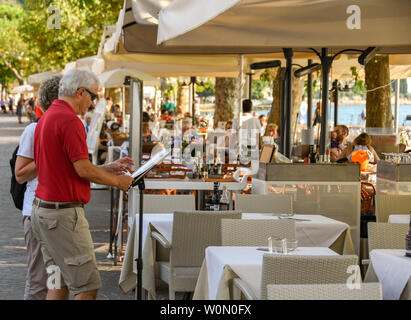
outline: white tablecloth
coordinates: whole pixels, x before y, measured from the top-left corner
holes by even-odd
[[[330,247],[346,230],[349,231],[349,226],[345,223],[319,215],[294,215],[293,218],[300,219],[306,219],[311,221],[302,221],[296,220],[296,236],[299,247]],[[144,214],[143,218],[142,235],[142,241],[144,268],[143,275],[144,279],[151,284],[147,284],[148,289],[152,290],[151,294],[155,295],[154,284],[154,279],[146,280],[154,276],[153,265],[154,262],[151,254],[152,246],[151,241],[146,247],[146,242],[150,238],[148,233],[154,228],[159,232],[172,244],[173,213],[157,213],[155,214]],[[134,261],[138,254],[138,223],[139,215],[137,214],[131,222],[129,235],[127,243],[126,251],[120,276],[119,285],[124,292],[128,292],[135,287],[136,279],[136,265]],[[270,214],[254,213],[243,213],[242,219],[278,219],[278,217]],[[350,235],[345,247],[348,248],[348,254],[351,254],[350,249],[352,246]]]
[[[261,293],[262,259],[264,254],[268,254],[267,252],[258,250],[254,247],[208,247],[205,252],[206,264],[208,276],[209,299],[213,300],[217,299],[219,283],[224,280],[224,268],[228,266],[248,285],[260,300]],[[336,255],[338,254],[328,248],[318,247],[300,247],[289,255]]]
[[[401,214],[399,215],[390,215],[388,221],[389,223],[393,223],[408,224],[410,223],[410,215],[408,214]]]
[[[411,258],[405,256],[405,250],[395,249],[375,249],[370,252],[370,257],[376,276],[377,274],[378,279],[382,286],[383,296],[384,300],[398,300],[400,297],[411,276]],[[404,244],[405,246],[405,239]]]
[[[295,218],[296,224],[296,237],[298,241],[298,246],[307,247],[329,247],[338,239],[343,232],[349,228],[349,225],[343,222],[339,221],[320,215],[305,215],[296,214],[290,218]],[[278,217],[269,214],[253,213],[243,213],[242,218],[245,219],[278,219]],[[301,221],[297,219],[309,220],[311,221]]]
[[[302,247],[328,247],[332,245],[349,226],[345,223],[319,215],[295,215],[291,218],[309,220],[311,221],[304,221],[296,220],[296,237],[298,241],[298,245]],[[148,223],[151,223],[154,228],[156,229],[171,243],[172,239],[173,214],[146,214],[143,218],[143,240],[148,229]],[[278,219],[278,217],[270,214],[252,213],[242,213],[242,219]]]

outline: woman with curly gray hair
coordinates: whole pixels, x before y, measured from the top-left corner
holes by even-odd
[[[62,76],[61,75],[57,75],[52,77],[41,83],[39,90],[39,104],[43,112],[44,113],[50,106],[55,99],[58,99],[59,84],[62,78]]]
[[[15,173],[17,182],[21,183],[28,182],[24,196],[23,208],[22,212],[23,216],[24,234],[27,251],[27,259],[28,267],[24,297],[25,300],[45,300],[47,293],[47,285],[46,287],[47,275],[40,248],[40,244],[34,236],[31,225],[31,211],[35,193],[38,184],[37,171],[34,161],[34,134],[37,123],[35,122],[26,127],[20,139],[15,168]],[[59,83],[62,76],[54,76],[41,83],[39,90],[39,103],[43,112],[46,112],[54,100],[58,98]]]

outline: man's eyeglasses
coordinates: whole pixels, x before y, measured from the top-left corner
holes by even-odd
[[[84,88],[86,92],[90,95],[91,101],[93,101],[97,99],[98,97],[98,95],[90,91],[86,88]]]

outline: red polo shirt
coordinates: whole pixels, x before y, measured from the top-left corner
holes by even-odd
[[[79,202],[88,203],[90,199],[90,184],[88,180],[82,178],[76,173],[73,163],[80,159],[89,159],[87,143],[86,142],[86,133],[83,124],[69,104],[62,100],[55,100],[49,108],[47,112],[42,116],[35,129],[34,146],[34,159],[38,173],[38,186],[35,195],[39,198],[46,201],[65,202]]]

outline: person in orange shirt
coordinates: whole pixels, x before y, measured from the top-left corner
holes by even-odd
[[[36,119],[40,118],[43,115],[44,111],[41,107],[39,103],[39,101],[40,100],[36,99],[36,103],[34,113],[35,111]]]

